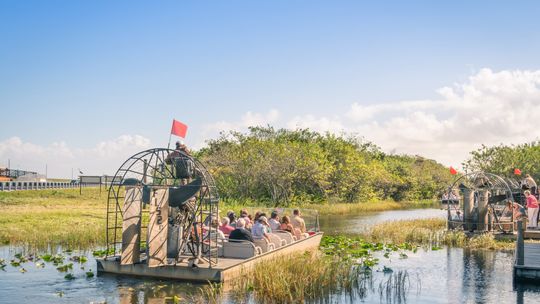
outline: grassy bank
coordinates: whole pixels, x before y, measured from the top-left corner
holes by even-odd
[[[365,239],[373,242],[394,243],[403,243],[405,242],[419,245],[430,246],[440,246],[444,245],[454,247],[460,247],[474,249],[505,250],[513,250],[515,245],[513,241],[509,240],[496,240],[492,234],[482,234],[468,238],[463,231],[446,231],[446,219],[434,218],[436,219],[423,219],[413,220],[391,221],[382,223],[373,226],[368,233],[364,235]]]
[[[86,247],[97,244],[103,244],[105,235],[106,194],[105,190],[99,198],[99,188],[85,188],[79,196],[79,189],[44,190],[30,191],[0,192],[0,244],[22,244],[42,248],[50,244],[61,245],[73,248]]]

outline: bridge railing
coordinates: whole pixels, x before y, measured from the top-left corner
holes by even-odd
[[[0,182],[0,191],[11,191],[30,190],[53,189],[63,189],[72,188],[87,187],[87,185],[79,185],[78,183],[64,182],[41,182],[19,181],[8,181],[6,182]]]

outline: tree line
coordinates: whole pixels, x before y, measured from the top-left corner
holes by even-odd
[[[530,174],[537,182],[540,178],[540,141],[515,145],[505,145],[501,144],[496,146],[489,147],[484,145],[480,148],[470,153],[470,158],[463,163],[463,169],[467,172],[483,171],[510,178],[515,177],[514,171],[517,167],[521,172]]]
[[[357,136],[347,135],[322,134],[306,129],[291,130],[269,127],[251,127],[246,133],[236,132],[222,133],[220,137],[209,141],[207,146],[196,153],[214,177],[221,196],[226,199],[241,201],[254,201],[274,206],[283,206],[307,202],[314,203],[327,201],[334,202],[360,202],[376,200],[416,200],[436,198],[453,179],[447,168],[432,160],[418,156],[385,154],[376,145]]]

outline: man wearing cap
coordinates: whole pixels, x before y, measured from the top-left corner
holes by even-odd
[[[175,150],[167,155],[165,161],[167,164],[171,164],[172,163],[172,159],[175,158],[179,157],[183,154],[182,153],[188,156],[192,156],[187,148],[187,147],[183,142],[179,141],[178,140],[175,144]]]
[[[269,236],[267,232],[266,233],[266,228],[268,225],[269,227],[267,218],[264,216],[260,216],[258,221],[252,226],[252,233],[253,239],[258,240],[265,238],[270,242]]]

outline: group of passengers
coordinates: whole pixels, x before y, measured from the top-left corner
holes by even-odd
[[[306,227],[305,222],[298,209],[294,209],[292,218],[286,215],[280,218],[278,211],[272,211],[269,220],[264,212],[257,212],[253,217],[246,209],[242,209],[238,218],[232,210],[227,213],[227,217],[223,217],[219,229],[218,238],[234,240],[244,240],[253,242],[265,239],[269,242],[271,242],[269,233],[285,231],[290,233],[298,239],[303,238],[306,234]]]

